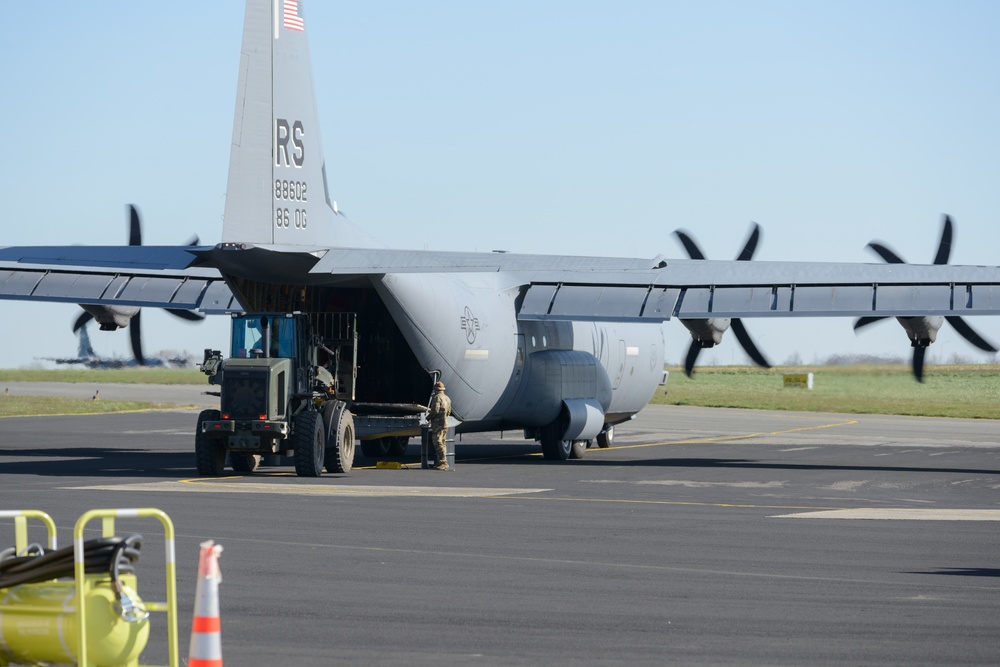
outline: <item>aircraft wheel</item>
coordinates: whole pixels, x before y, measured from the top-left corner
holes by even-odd
[[[404,436],[397,436],[395,437],[386,438],[389,440],[388,451],[389,454],[394,457],[403,457],[405,455],[409,440],[409,438]]]
[[[195,440],[196,467],[199,475],[206,476],[219,476],[223,474],[226,460],[226,450],[222,439],[202,432],[201,426],[203,421],[218,421],[221,416],[220,410],[208,409],[201,412],[198,417]]]
[[[591,440],[575,440],[571,442],[571,449],[569,458],[574,459],[580,459],[584,458],[587,448],[590,446]]]
[[[234,471],[242,473],[249,473],[254,471],[259,467],[261,455],[233,451],[231,455],[231,464]]]
[[[608,426],[597,435],[597,443],[600,448],[609,448],[613,446],[614,436],[614,426]]]
[[[323,471],[326,439],[322,419],[320,413],[309,410],[301,413],[295,417],[293,424],[294,432],[292,437],[294,452],[294,463],[297,476],[304,477],[319,477]]]
[[[325,458],[326,471],[333,473],[348,473],[352,469],[355,452],[355,434],[353,416],[343,403],[328,402],[323,409],[323,421],[327,426],[327,434]]]
[[[543,456],[546,460],[555,460],[564,461],[569,458],[572,450],[573,441],[569,440],[563,440],[561,437],[563,431],[561,420],[556,421],[542,428],[539,439],[541,444]]]
[[[381,438],[377,439],[361,441],[361,450],[364,457],[371,458],[380,458],[385,457],[389,454],[390,446],[387,438]]]

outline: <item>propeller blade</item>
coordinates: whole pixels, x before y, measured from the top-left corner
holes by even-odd
[[[924,346],[917,346],[913,348],[912,368],[915,379],[919,382],[923,383],[923,377],[924,359],[927,348]]]
[[[186,245],[189,246],[195,246],[199,245],[200,241],[199,236],[195,235],[188,241]]]
[[[958,333],[970,343],[984,351],[992,353],[995,353],[999,350],[981,336],[959,316],[946,316],[946,320],[952,325]]]
[[[751,260],[755,252],[760,236],[760,225],[757,223],[753,223],[753,228],[741,252],[737,258],[737,261],[747,261]]]
[[[751,359],[758,365],[764,368],[771,368],[771,364],[766,359],[758,349],[739,318],[733,318],[731,321],[731,328],[740,344]]]
[[[130,204],[128,205],[129,213],[129,246],[142,246],[142,234],[139,214],[135,205]]]
[[[893,264],[903,264],[907,263],[893,251],[880,242],[874,241],[867,246],[877,253],[885,262]]]
[[[888,318],[885,317],[877,316],[866,316],[857,319],[854,323],[853,328],[856,332],[860,328]]]
[[[702,348],[696,341],[692,341],[689,348],[686,356],[684,369],[687,376],[691,377],[697,359]]]
[[[74,333],[78,332],[86,323],[93,319],[93,315],[87,311],[82,311],[81,313],[75,321],[72,329]]]
[[[141,336],[141,310],[131,318],[129,326],[129,333],[133,355],[136,361],[140,365],[146,365],[146,361],[143,355]]]
[[[205,319],[205,315],[193,311],[181,309],[164,309],[169,313],[182,319],[195,322],[199,322]]]
[[[953,234],[953,228],[950,216],[945,215],[942,233],[936,255],[933,263],[937,265],[947,264],[949,260],[951,250]]]
[[[684,247],[688,255],[691,259],[700,260],[706,259],[704,255],[691,236],[683,230],[676,230],[674,233],[678,238]]]

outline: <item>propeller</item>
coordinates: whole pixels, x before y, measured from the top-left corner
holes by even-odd
[[[141,326],[141,311],[137,311],[128,319],[131,349],[136,363],[140,365],[147,365],[142,349]],[[129,214],[129,246],[142,246],[142,232],[139,212],[135,205],[130,204],[127,206]],[[182,319],[195,322],[205,319],[204,315],[192,311],[180,309],[164,309],[169,313]],[[84,310],[75,320],[72,329],[75,334],[95,316],[90,312]],[[195,236],[185,245],[194,246],[199,245],[199,238]],[[115,307],[107,307],[109,311]]]
[[[924,360],[927,346],[936,340],[936,335],[943,322],[941,317],[896,317],[907,332],[914,350],[912,360],[912,368],[915,379],[919,382],[923,381]],[[996,347],[981,336],[959,316],[947,316],[942,319],[948,322],[960,335],[977,348],[994,354],[998,351]],[[950,257],[954,232],[951,217],[945,214],[941,235],[933,263],[937,265],[948,264]],[[899,255],[882,242],[872,241],[867,245],[888,264],[900,264],[907,263]],[[853,325],[854,331],[887,318],[876,316],[867,316],[857,319]]]
[[[746,353],[756,364],[765,368],[771,368],[770,364],[756,346],[742,322],[739,318],[709,318],[705,319],[682,319],[681,321],[692,335],[692,341],[688,349],[684,365],[686,376],[691,376],[701,350],[718,344],[726,330],[731,327],[739,343]],[[751,231],[738,256],[736,261],[750,261],[754,254],[760,238],[761,230],[759,224],[753,223]],[[689,233],[683,230],[675,230],[675,234],[691,259],[704,260],[705,255]]]

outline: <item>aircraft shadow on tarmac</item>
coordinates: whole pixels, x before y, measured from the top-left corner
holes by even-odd
[[[598,453],[580,460],[561,463],[545,461],[534,444],[460,444],[455,466],[500,465],[677,468],[769,470],[801,471],[886,472],[979,475],[1000,475],[1000,470],[938,467],[843,465],[827,464],[795,464],[731,458],[645,458],[630,460],[604,458]],[[98,447],[82,448],[61,448],[0,450],[0,461],[6,474],[22,474],[61,477],[113,477],[130,476],[164,478],[196,477],[193,452],[159,452],[141,449],[103,448]],[[401,460],[406,466],[420,465],[419,449],[411,446]],[[355,467],[375,465],[376,459],[358,456]],[[8,456],[26,460],[2,462]],[[278,470],[287,471],[287,468],[267,468],[260,472]]]
[[[89,448],[71,447],[73,448],[22,449],[0,450],[0,459],[5,474],[16,474],[61,477],[113,477],[132,476],[166,478],[190,477],[196,475],[193,454],[181,452],[154,452],[149,450],[93,447]],[[4,457],[28,458],[32,459],[4,463]]]
[[[954,576],[985,577],[1000,577],[1000,569],[994,568],[943,568],[936,570],[928,571],[908,572],[907,574],[941,575]]]
[[[538,451],[538,446],[531,444],[487,444],[483,445],[461,444],[458,450],[456,465],[474,465],[479,464],[502,465],[557,465],[612,467],[659,467],[748,469],[802,471],[898,472],[1000,475],[1000,470],[938,467],[853,465],[845,464],[798,464],[731,458],[644,458],[629,460],[603,458],[600,452],[590,451],[584,459],[562,463],[544,461]]]

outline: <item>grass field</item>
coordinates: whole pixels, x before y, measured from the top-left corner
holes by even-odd
[[[109,384],[196,384],[207,385],[206,377],[200,371],[193,369],[136,368],[117,369],[60,369],[56,370],[0,369],[0,386],[4,382],[55,382]],[[55,401],[48,397],[4,395],[0,392],[0,417],[35,415],[95,414],[166,408],[172,406],[166,404],[131,401],[94,400],[81,398],[65,398]]]
[[[31,369],[0,369],[0,382],[49,382],[147,384],[207,384],[206,376],[197,369],[135,368],[107,369],[84,369],[35,370]]]
[[[669,383],[657,391],[651,402],[659,404],[824,412],[889,414],[1000,419],[1000,365],[927,366],[924,384],[914,382],[908,366],[845,366],[762,369],[751,367],[700,367],[689,380],[680,368],[670,368]],[[205,376],[198,370],[130,368],[101,370],[0,370],[0,381],[153,384],[206,384]],[[104,412],[164,407],[146,403],[80,400],[78,405],[75,401],[60,401],[59,414]],[[40,399],[34,404],[18,405],[13,396],[0,396],[0,416],[19,414],[52,414],[46,406],[51,400]],[[783,388],[782,374],[814,372],[814,390]]]
[[[688,379],[681,368],[671,368],[667,385],[659,389],[651,402],[659,404],[825,412],[889,414],[992,419],[1000,419],[1000,365],[969,365],[965,366],[927,366],[923,385],[914,380],[908,366],[846,366],[762,369],[749,367],[703,367],[696,370],[692,379]],[[814,372],[814,390],[783,388],[782,374]]]
[[[166,408],[171,406],[163,404],[143,402],[94,400],[81,398],[62,398],[56,401],[49,397],[0,395],[0,418],[18,416],[74,415],[97,414]]]

